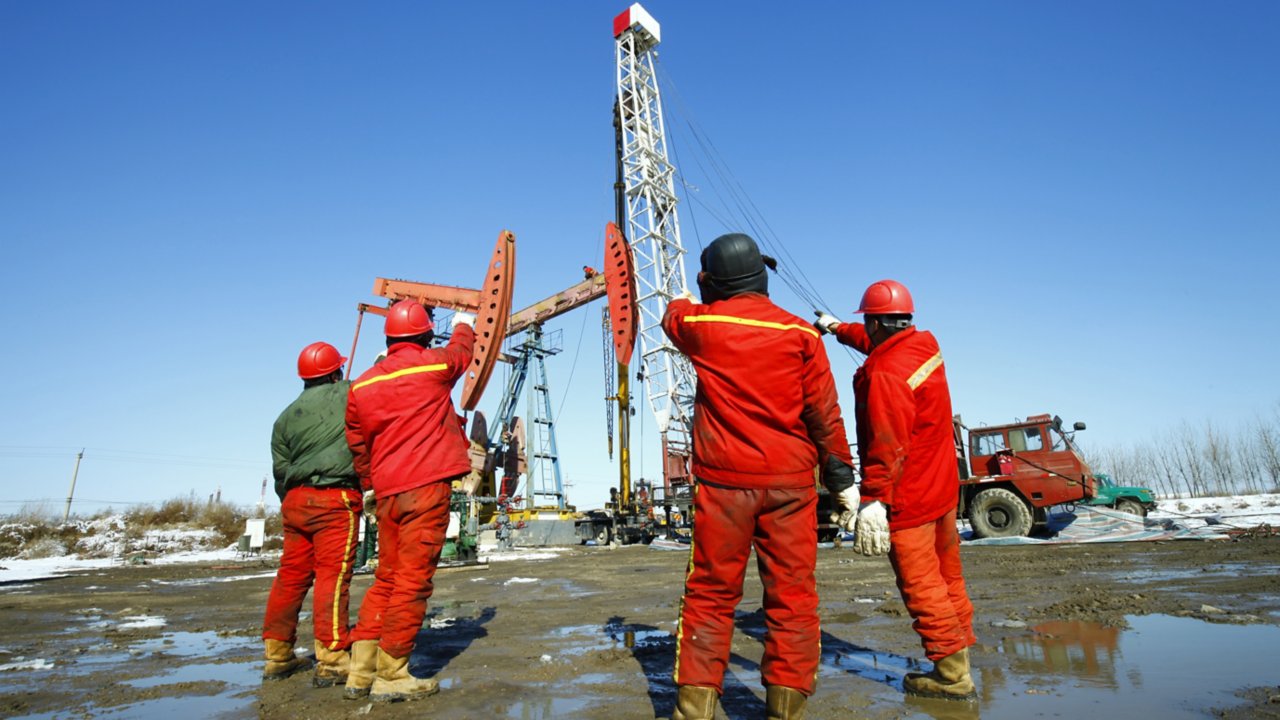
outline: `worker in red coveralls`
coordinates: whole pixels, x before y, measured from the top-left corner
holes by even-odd
[[[814,691],[821,649],[815,574],[817,519],[816,470],[847,512],[859,506],[852,462],[829,362],[819,334],[809,323],[777,307],[767,296],[766,259],[749,235],[729,234],[719,237],[703,251],[698,279],[703,305],[687,294],[670,301],[662,325],[669,339],[691,360],[698,374],[693,424],[694,523],[693,540],[679,620],[674,678],[679,690],[673,720],[712,719],[722,687],[734,628],[734,609],[742,598],[745,569],[754,547],[763,588],[767,629],[761,666],[768,718],[801,718],[807,697]]]
[[[928,674],[909,673],[903,683],[907,694],[954,699],[976,698],[966,649],[977,641],[972,628],[973,611],[962,575],[956,517],[959,479],[954,442],[952,408],[941,352],[933,335],[912,326],[913,302],[906,288],[893,279],[873,283],[864,294],[858,312],[864,314],[865,323],[842,323],[830,315],[820,314],[815,326],[868,356],[854,376],[857,439],[861,471],[861,507],[856,515],[841,518],[846,527],[856,531],[855,551],[878,556],[888,551],[902,597],[933,668]]]
[[[352,632],[352,661],[343,697],[353,700],[367,696],[376,701],[414,700],[439,691],[435,678],[417,678],[409,673],[409,660],[424,619],[448,525],[452,481],[470,473],[469,442],[461,430],[450,391],[470,366],[475,338],[472,315],[460,312],[454,314],[451,340],[445,348],[431,348],[434,326],[424,306],[404,299],[390,307],[385,326],[388,356],[353,381],[346,411],[346,433],[364,489],[375,491],[379,554],[374,583],[364,597],[356,626]]]
[[[303,380],[303,392],[280,415],[274,424],[271,444],[276,495],[280,496],[284,543],[279,569],[268,598],[263,631],[266,659],[264,679],[281,679],[310,664],[293,653],[300,609],[314,579],[313,614],[315,659],[314,687],[327,687],[346,681],[350,645],[348,621],[349,589],[357,543],[357,522],[361,507],[359,482],[345,435],[345,415],[349,383],[342,380],[342,368],[347,359],[328,343],[316,342],[303,349],[297,361],[298,376]]]

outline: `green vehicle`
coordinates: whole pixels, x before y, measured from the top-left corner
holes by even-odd
[[[1155,497],[1151,490],[1147,488],[1128,486],[1118,486],[1106,473],[1098,473],[1094,475],[1096,480],[1095,491],[1097,493],[1094,497],[1084,501],[1084,505],[1109,507],[1119,511],[1145,517],[1148,512],[1156,507]]]

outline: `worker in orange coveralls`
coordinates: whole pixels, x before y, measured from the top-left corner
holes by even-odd
[[[899,589],[933,669],[927,674],[910,673],[903,682],[907,694],[952,699],[976,698],[966,649],[977,641],[972,628],[973,611],[962,575],[956,517],[959,478],[954,442],[951,402],[940,349],[933,335],[912,326],[913,302],[906,288],[894,280],[874,282],[864,293],[858,312],[864,314],[866,323],[843,323],[823,313],[815,324],[821,331],[833,333],[840,342],[868,355],[855,374],[856,429],[861,470],[861,506],[856,516],[842,516],[842,524],[856,532],[855,551],[872,555],[889,554]]]
[[[761,668],[768,718],[801,718],[807,697],[814,691],[820,653],[820,635],[815,574],[817,518],[816,469],[822,468],[823,480],[846,511],[853,511],[859,503],[850,453],[830,367],[819,333],[807,322],[777,307],[767,296],[766,260],[750,236],[730,233],[718,238],[703,251],[698,281],[704,305],[686,294],[669,303],[662,327],[675,346],[689,357],[698,373],[693,425],[694,523],[693,540],[679,620],[674,678],[679,690],[673,720],[712,719],[722,688],[734,627],[734,609],[742,598],[745,569],[754,547],[763,588],[767,631]]]
[[[276,494],[281,498],[284,545],[279,568],[268,598],[263,631],[266,659],[264,679],[282,679],[310,664],[294,654],[299,614],[304,599],[314,580],[313,615],[316,668],[312,679],[315,687],[327,687],[346,681],[350,646],[348,619],[349,589],[357,543],[357,522],[361,506],[359,483],[345,435],[344,419],[349,383],[342,380],[342,368],[347,359],[328,343],[316,342],[302,349],[296,366],[304,387],[301,394],[281,414],[274,424],[271,444]]]
[[[367,696],[376,701],[413,700],[433,694],[440,688],[434,678],[417,678],[409,673],[409,660],[424,619],[448,525],[452,481],[470,473],[469,442],[462,432],[451,397],[451,390],[470,365],[475,338],[472,315],[460,312],[454,314],[451,340],[445,348],[430,348],[435,328],[425,307],[404,299],[390,307],[385,325],[388,356],[353,381],[346,411],[346,431],[363,487],[375,491],[379,556],[374,583],[363,599],[356,627],[352,630],[352,662],[343,697],[355,700]]]

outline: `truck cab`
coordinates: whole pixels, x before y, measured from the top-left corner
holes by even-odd
[[[1041,414],[1028,417],[1024,422],[968,429],[956,415],[953,423],[961,481],[957,514],[968,519],[976,537],[1004,537],[1029,535],[1033,529],[1046,523],[1049,506],[1074,503],[1103,505],[1141,516],[1154,507],[1154,496],[1145,488],[1122,488],[1100,483],[1073,442],[1074,433],[1085,429],[1085,423],[1076,422],[1070,431],[1066,430],[1060,417]]]

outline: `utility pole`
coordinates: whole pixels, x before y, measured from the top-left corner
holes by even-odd
[[[78,474],[78,470],[85,450],[83,448],[77,455],[67,499],[63,519],[64,523],[68,521]]]

